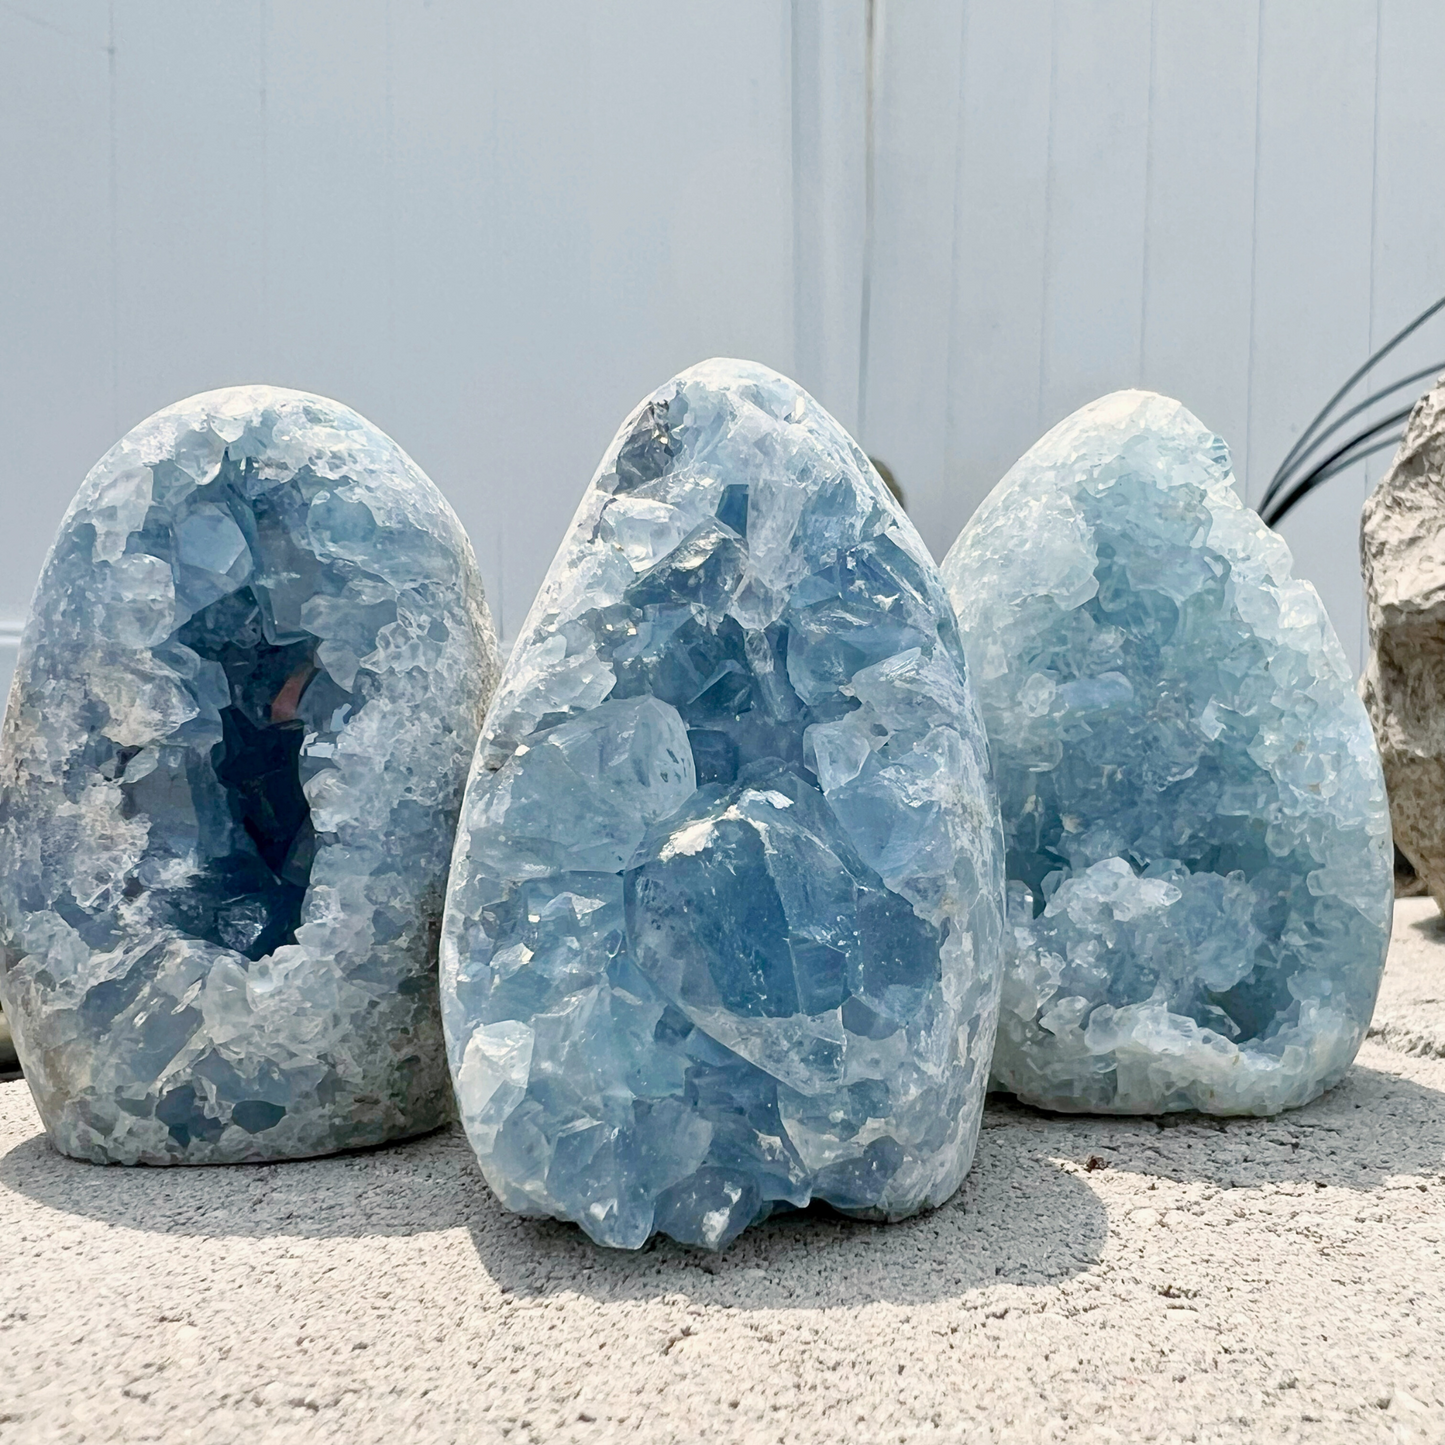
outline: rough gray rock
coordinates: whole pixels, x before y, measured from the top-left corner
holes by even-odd
[[[1445,380],[1444,376],[1417,402],[1391,468],[1364,504],[1361,522],[1361,552],[1371,649],[1361,691],[1374,728],[1384,766],[1395,843],[1415,869],[1438,906],[1445,910],[1445,544]]]

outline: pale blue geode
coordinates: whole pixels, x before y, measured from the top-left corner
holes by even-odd
[[[1381,765],[1349,667],[1313,586],[1292,576],[1289,549],[1235,494],[1227,447],[1175,400],[1129,390],[1100,399],[1061,422],[1015,465],[965,528],[943,565],[987,723],[1008,846],[1010,942],[994,1067],[995,1081],[1031,1103],[1061,1110],[1267,1114],[1306,1102],[1342,1078],[1367,1030],[1383,966],[1392,916],[1392,847]]]
[[[633,411],[605,455],[524,627],[485,723],[457,837],[442,946],[443,1014],[462,1117],[489,1184],[511,1210],[572,1219],[600,1244],[637,1248],[655,1232],[714,1249],[773,1212],[822,1200],[852,1214],[893,1220],[950,1197],[967,1170],[976,1140],[995,1025],[1003,914],[1002,842],[983,735],[940,575],[911,525],[846,432],[794,383],[758,365],[712,360],[679,375]]]
[[[101,1162],[204,1163],[295,1157],[379,1142],[437,1126],[452,1112],[436,985],[436,950],[449,854],[468,763],[497,672],[495,639],[469,543],[445,500],[397,445],[347,408],[315,396],[257,385],[207,393],[166,408],[132,430],[93,468],[67,514],[43,570],[23,639],[0,747],[0,997],[49,1137],[65,1153]]]

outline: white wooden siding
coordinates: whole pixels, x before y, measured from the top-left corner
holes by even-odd
[[[202,388],[262,379],[337,396],[395,435],[448,494],[471,532],[503,632],[516,629],[608,436],[639,395],[704,355],[747,355],[793,373],[894,469],[928,543],[939,554],[1010,463],[1059,417],[1103,391],[1140,384],[1177,395],[1229,440],[1251,501],[1316,408],[1366,353],[1445,288],[1445,133],[1438,121],[1445,10],[1431,0],[1209,0],[572,0],[537,10],[473,0],[66,0],[3,0],[0,30],[0,674],[49,539],[81,476],[114,439],[152,410]],[[1358,504],[1386,458],[1333,481],[1285,524],[1302,572],[1316,581],[1356,664],[1363,634],[1355,545]],[[1445,318],[1402,351],[1395,372],[1445,356]]]

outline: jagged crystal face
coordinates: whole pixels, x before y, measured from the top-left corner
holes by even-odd
[[[754,1220],[819,1198],[856,1215],[895,1219],[950,1196],[972,1160],[995,1025],[1002,930],[1002,845],[983,735],[941,579],[914,530],[844,430],[791,381],[750,363],[714,360],[682,373],[625,421],[586,494],[510,660],[482,733],[458,833],[442,943],[443,1010],[461,1114],[489,1184],[510,1209],[573,1219],[598,1243],[637,1248],[654,1232],[719,1249]]]
[[[1010,943],[994,1068],[995,1081],[1033,1103],[1058,1110],[1267,1114],[1306,1102],[1342,1077],[1365,1034],[1383,966],[1392,912],[1392,853],[1383,779],[1369,727],[1336,636],[1312,585],[1292,577],[1289,549],[1235,496],[1227,447],[1174,400],[1130,390],[1100,399],[1060,423],[1014,466],[964,530],[943,565],[989,732],[1008,848]]]
[[[199,1163],[301,1156],[372,1143],[437,1126],[451,1112],[434,969],[445,876],[467,766],[497,671],[494,636],[469,544],[447,503],[398,446],[350,410],[318,397],[263,386],[194,396],[145,420],[96,464],[66,516],[42,574],[25,633],[0,749],[0,996],[45,1125],[58,1149],[99,1162]]]

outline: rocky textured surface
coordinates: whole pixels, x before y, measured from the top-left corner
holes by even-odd
[[[791,381],[746,362],[712,361],[690,369],[652,395],[627,419],[604,458],[513,651],[484,728],[458,834],[441,954],[447,1038],[463,1120],[490,1185],[510,1209],[576,1220],[599,1243],[637,1248],[655,1232],[718,1249],[750,1223],[819,1198],[855,1214],[895,1219],[951,1196],[974,1150],[995,1020],[1002,914],[1001,843],[983,736],[940,577],[911,525],[844,430]]]
[[[1377,739],[1385,773],[1395,842],[1437,903],[1445,910],[1445,382],[1444,378],[1416,404],[1391,468],[1364,503],[1361,520],[1361,557],[1366,587],[1370,653],[1361,690]]]
[[[1424,881],[1408,858],[1404,855],[1396,844],[1394,856],[1394,892],[1397,899],[1418,897],[1427,895],[1429,891]]]
[[[52,1153],[22,1084],[0,1085],[0,1235],[6,1242],[6,1301],[0,1312],[0,1437],[9,1445],[74,1445],[145,1439],[387,1445],[398,1439],[596,1445],[612,1442],[901,1442],[1204,1441],[1226,1445],[1435,1445],[1445,1434],[1445,1058],[1401,1052],[1369,1040],[1343,1084],[1312,1105],[1270,1120],[1061,1118],[991,1099],[973,1168],[961,1192],[941,1210],[886,1228],[816,1214],[765,1221],[719,1258],[662,1242],[639,1255],[598,1251],[570,1226],[509,1216],[484,1187],[459,1130],[369,1153],[239,1171],[97,1172]],[[1409,920],[1428,900],[1403,906],[1380,999],[1429,994],[1445,967],[1441,932]],[[1445,1038],[1445,1002],[1427,1027]]]
[[[96,1162],[195,1163],[290,1157],[367,1144],[435,1127],[451,1114],[434,969],[446,867],[466,768],[496,672],[495,642],[470,547],[447,503],[403,451],[350,410],[318,397],[260,386],[197,395],[156,414],[129,433],[92,470],[66,516],[42,574],[21,648],[0,750],[0,996],[41,1114],[57,1148]]]
[[[12,1033],[3,1013],[0,1013],[0,1077],[17,1072],[19,1068],[18,1057],[15,1052]]]
[[[1342,1077],[1367,1029],[1390,931],[1393,859],[1380,764],[1348,667],[1314,588],[1292,577],[1287,546],[1236,498],[1226,446],[1176,402],[1146,392],[1120,392],[1085,407],[1054,428],[1005,477],[963,532],[943,565],[990,735],[1007,840],[1011,937],[994,1068],[997,1082],[1033,1103],[1067,1111],[1269,1113],[1304,1103]]]
[[[1369,1036],[1405,1053],[1445,1059],[1445,922],[1432,899],[1414,898],[1396,902],[1395,923],[1390,958],[1369,1029]]]

